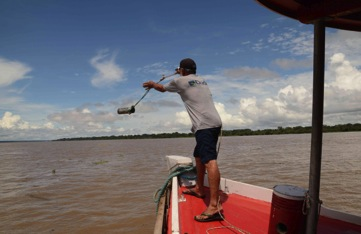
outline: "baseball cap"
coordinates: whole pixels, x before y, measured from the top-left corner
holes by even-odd
[[[188,70],[196,71],[197,67],[196,68],[196,63],[190,58],[186,58],[182,60],[181,59],[180,66],[178,67]]]

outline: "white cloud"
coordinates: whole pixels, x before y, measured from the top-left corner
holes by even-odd
[[[326,47],[326,58],[332,57],[333,55],[341,52],[346,56],[349,61],[352,61],[353,66],[360,66],[361,64],[361,58],[360,54],[361,48],[361,41],[360,32],[356,32],[341,30],[337,30],[336,32],[327,34]]]
[[[361,72],[354,66],[352,66],[351,62],[346,59],[344,54],[340,53],[338,53],[333,55],[330,59],[330,67],[331,73],[332,75],[332,72],[335,77],[335,81],[330,84],[330,86],[336,87],[345,91],[349,91],[353,90],[357,91],[361,91]]]
[[[124,132],[124,127],[117,127],[114,123],[123,117],[115,116],[115,112],[98,110],[96,111],[86,107],[83,107],[72,110],[64,111],[48,115],[48,120],[39,123],[29,122],[22,119],[21,115],[16,115],[8,111],[4,113],[3,117],[0,120],[0,140],[41,140],[77,137],[92,136],[101,136],[110,135],[122,132]]]
[[[309,112],[311,111],[312,103],[311,98],[312,100],[312,95],[311,90],[307,90],[306,88],[302,86],[294,87],[291,85],[289,85],[284,88],[281,89],[278,93],[277,100],[285,105],[282,105],[287,109],[294,111],[305,112]]]
[[[278,33],[271,33],[267,40],[271,49],[283,53],[290,53],[294,55],[303,56],[308,56],[312,55],[313,49],[313,34],[312,30],[308,31],[301,31],[294,28],[286,28],[284,32]]]
[[[217,102],[215,102],[215,106],[221,118],[223,125],[223,126],[225,129],[236,128],[236,126],[247,126],[250,122],[250,121],[244,118],[241,117],[243,117],[242,115],[232,114],[228,112],[227,111],[224,104]]]
[[[29,128],[29,124],[26,122],[22,121],[20,116],[18,115],[14,115],[10,112],[5,112],[2,118],[1,120],[0,118],[0,128],[7,129],[14,129],[12,128],[19,129],[27,129]]]
[[[30,124],[29,122],[22,120],[21,116],[19,115],[14,114],[10,112],[6,111],[3,116],[0,120],[0,131],[1,129],[12,130],[25,130],[44,129],[51,129],[54,127],[52,123],[48,122],[43,125]]]
[[[95,87],[101,88],[102,87],[109,87],[114,85],[125,80],[124,74],[124,70],[115,63],[116,55],[114,52],[111,56],[108,51],[109,50],[102,50],[97,53],[97,55],[90,60],[90,64],[97,70],[97,73],[93,76],[91,80],[91,84]]]
[[[81,130],[82,129],[86,131],[102,130],[106,129],[107,125],[114,123],[117,119],[115,112],[103,111],[91,111],[90,109],[83,107],[65,111],[51,114],[48,117],[49,120],[56,123],[61,126],[70,126],[75,129]]]
[[[356,67],[352,65],[352,62],[347,59],[346,55],[341,53],[337,53],[332,56],[330,60],[329,68],[327,74],[330,81],[326,84],[325,93],[325,111],[331,114],[338,113],[350,114],[350,112],[360,112],[361,110],[360,102],[361,82],[361,71]]]
[[[235,78],[239,78],[246,79],[244,78],[253,79],[260,79],[278,78],[279,76],[277,73],[265,68],[251,67],[244,66],[244,67],[235,68],[229,69],[225,69],[223,73],[227,77],[234,79]]]
[[[17,61],[13,61],[3,58],[0,57],[0,87],[5,87],[10,85],[16,82],[16,81],[24,79],[29,78],[27,75],[32,69],[27,65],[23,63]]]
[[[187,112],[186,111],[182,111],[180,112],[176,112],[175,114],[176,118],[176,122],[182,125],[187,126],[191,126],[191,121],[189,116]]]
[[[310,117],[310,111],[304,111],[307,107],[303,107],[301,102],[292,102],[291,99],[299,100],[298,96],[299,94],[296,90],[291,87],[287,87],[286,92],[288,97],[291,97],[290,100],[284,98],[285,90],[281,90],[278,96],[271,98],[267,98],[263,100],[259,100],[255,97],[249,98],[244,98],[240,100],[239,109],[239,114],[244,122],[244,127],[251,128],[274,128],[280,126],[291,126],[297,124],[302,125],[304,124],[309,125],[308,121]]]
[[[169,71],[168,64],[167,62],[158,62],[156,63],[150,64],[143,67],[137,69],[137,72],[142,72],[148,75],[151,74],[155,74],[159,76],[159,79],[162,78],[163,75],[168,75]]]
[[[303,60],[289,59],[281,58],[273,61],[274,64],[281,68],[285,70],[295,69],[306,68],[312,68],[312,64],[313,62],[311,59]]]
[[[271,92],[266,96],[256,95],[252,97],[246,97],[240,98],[238,114],[233,114],[227,117],[223,117],[224,122],[229,123],[235,119],[242,119],[246,125],[253,127],[265,128],[269,127],[273,128],[279,126],[292,126],[297,125],[308,126],[311,124],[312,104],[312,72],[291,75],[282,82],[278,81],[274,83],[278,89],[277,94]],[[361,72],[357,67],[353,66],[351,61],[347,60],[346,55],[337,52],[330,59],[327,65],[325,85],[325,117],[326,123],[331,125],[335,124],[344,123],[347,121],[352,123],[359,122],[358,116],[361,116],[361,111],[359,94],[361,90]],[[259,90],[268,90],[269,84],[265,83],[253,82],[253,86],[261,85]],[[244,90],[240,87],[239,94]],[[240,123],[240,127],[245,126]]]

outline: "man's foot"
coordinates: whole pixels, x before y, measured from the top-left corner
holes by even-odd
[[[188,190],[185,190],[181,193],[188,195],[194,196],[198,198],[203,198],[201,199],[205,198],[205,194],[202,194],[204,195],[198,193],[191,189],[186,189]]]
[[[198,216],[206,215],[210,216],[208,215],[213,215],[221,212],[222,210],[223,212],[223,208],[221,203],[219,203],[215,205],[209,205],[205,211],[202,211],[204,212],[200,215],[195,217],[199,217],[197,218],[200,219],[202,218]]]
[[[212,214],[208,214],[204,212],[203,213],[199,215],[194,217],[195,220],[199,222],[205,222],[218,221],[222,221],[223,219],[223,218],[219,212],[217,211],[216,213]]]

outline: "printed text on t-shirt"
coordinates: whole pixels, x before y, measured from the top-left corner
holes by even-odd
[[[195,87],[193,86],[200,85],[206,85],[208,84],[204,81],[194,80],[192,80],[188,82],[190,86]]]

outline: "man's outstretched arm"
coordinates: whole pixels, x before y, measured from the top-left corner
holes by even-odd
[[[158,91],[160,92],[164,92],[166,91],[163,85],[161,84],[156,83],[153,81],[150,81],[143,83],[143,87],[147,89],[149,89],[153,88]]]

